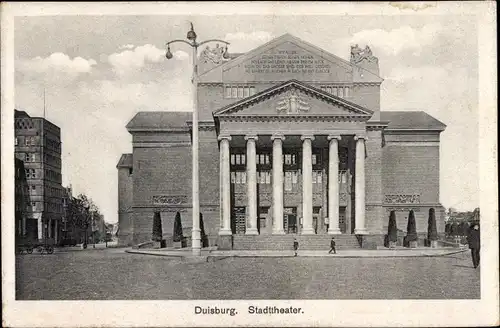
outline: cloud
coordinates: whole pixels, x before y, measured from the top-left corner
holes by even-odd
[[[184,60],[189,58],[189,54],[181,50],[178,50],[173,53],[174,58],[181,60]]]
[[[114,53],[108,56],[107,60],[109,64],[111,64],[116,72],[121,75],[131,71],[139,69],[145,66],[146,63],[158,63],[164,60],[165,50],[159,49],[155,46],[150,44],[145,44],[147,45],[139,46],[132,50],[126,50],[122,52],[118,53]]]
[[[64,53],[56,52],[45,58],[39,56],[28,60],[20,60],[16,65],[18,70],[25,73],[48,73],[52,72],[59,73],[65,73],[73,75],[90,72],[93,66],[97,64],[95,60],[91,59],[85,59],[81,57],[76,57],[72,59]]]
[[[436,35],[443,31],[443,27],[439,24],[428,24],[419,29],[408,26],[403,26],[399,28],[390,30],[389,31],[381,29],[365,30],[355,33],[349,40],[350,45],[358,44],[362,47],[367,44],[371,47],[384,53],[390,55],[397,55],[404,51],[412,51],[416,54],[419,54],[423,47],[425,47],[431,44],[435,41]]]
[[[250,33],[241,32],[233,33],[227,33],[223,39],[231,43],[229,47],[232,53],[246,52],[251,50],[273,39],[274,37],[271,32],[263,31],[254,31]]]
[[[120,49],[132,49],[136,46],[132,44],[125,44],[127,45],[123,45],[118,48]]]

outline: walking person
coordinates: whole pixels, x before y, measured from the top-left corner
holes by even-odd
[[[479,226],[478,224],[474,224],[473,229],[471,229],[469,233],[467,238],[468,240],[469,247],[471,250],[472,260],[474,268],[476,268],[479,266],[480,258],[480,235]]]
[[[299,246],[299,245],[298,241],[294,238],[294,241],[293,246],[295,255],[294,255],[296,258],[298,250]]]
[[[333,251],[335,255],[336,253],[336,243],[334,237],[332,237],[330,244],[330,249],[328,253],[331,254],[332,250]]]

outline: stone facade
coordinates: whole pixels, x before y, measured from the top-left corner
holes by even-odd
[[[429,208],[436,208],[438,231],[444,231],[444,221],[439,200],[439,136],[446,126],[424,112],[385,112],[380,110],[380,86],[383,80],[378,75],[378,61],[367,47],[364,51],[353,46],[351,62],[345,61],[306,42],[287,34],[245,54],[230,56],[229,60],[215,64],[201,56],[198,86],[199,132],[200,211],[209,245],[232,248],[232,236],[236,234],[256,235],[299,234],[310,236],[325,234],[357,234],[380,245],[387,230],[389,211],[396,210],[399,229],[406,230],[406,219],[411,208],[415,211],[418,232],[427,232],[427,217]],[[121,244],[135,244],[151,240],[153,212],[161,211],[164,238],[171,239],[175,214],[180,213],[185,236],[191,235],[191,113],[166,111],[160,112],[139,112],[126,127],[133,137],[133,154],[123,154],[118,165],[119,185],[119,238]]]

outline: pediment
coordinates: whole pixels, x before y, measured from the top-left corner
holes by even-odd
[[[319,117],[323,116],[356,117],[366,121],[372,116],[373,111],[330,94],[299,81],[291,80],[277,86],[272,87],[253,96],[242,100],[220,109],[213,113],[214,117],[241,116],[267,117],[272,116],[312,116]]]
[[[253,81],[266,82],[287,81],[293,79],[312,82],[354,82],[362,80],[364,82],[383,82],[380,77],[353,64],[289,34],[285,34],[247,53],[205,72],[200,75],[200,82],[244,82]]]

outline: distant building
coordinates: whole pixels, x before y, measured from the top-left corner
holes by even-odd
[[[61,133],[60,128],[44,118],[38,117],[32,117],[23,111],[15,110],[15,151],[16,165],[19,170],[24,166],[25,182],[25,186],[17,188],[19,197],[21,188],[27,192],[24,199],[29,199],[28,205],[22,215],[20,231],[22,236],[40,240],[49,239],[57,242],[60,235],[63,207],[62,201],[63,195],[61,168]],[[20,182],[24,180],[19,173]]]

